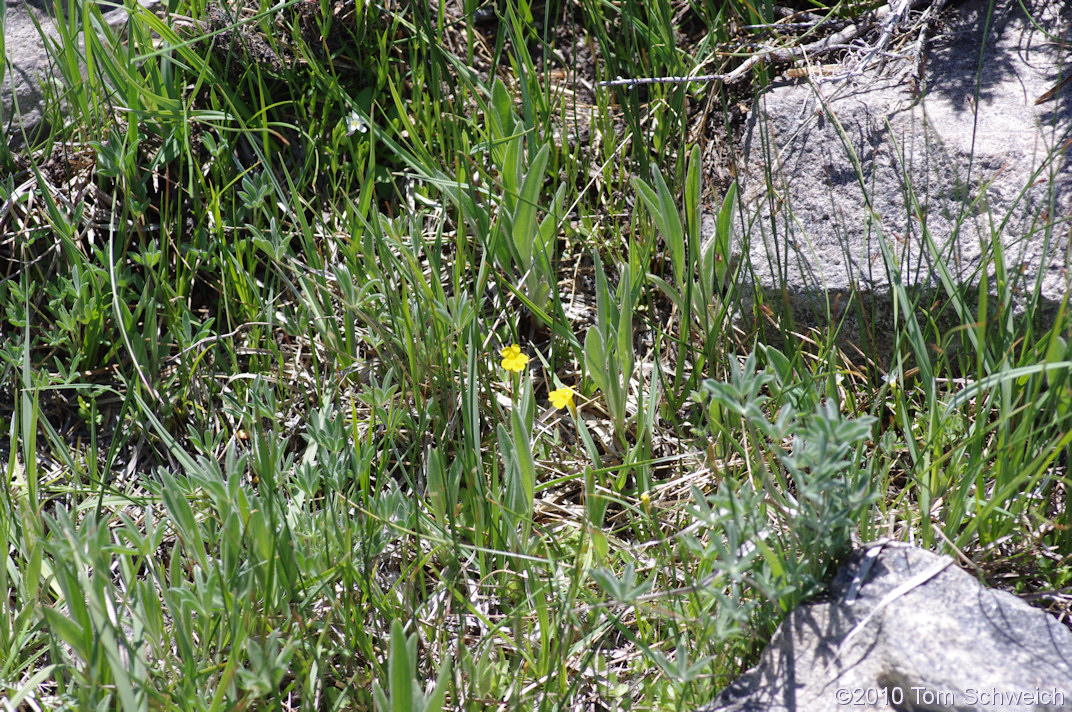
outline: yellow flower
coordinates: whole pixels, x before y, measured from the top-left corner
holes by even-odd
[[[513,345],[502,349],[501,354],[503,358],[501,364],[504,370],[520,372],[524,370],[529,360],[528,356],[521,353],[519,344],[513,344]]]
[[[567,386],[549,392],[549,399],[551,403],[556,409],[560,409],[568,407],[572,410],[574,406],[574,401],[573,399],[574,393],[573,389]]]

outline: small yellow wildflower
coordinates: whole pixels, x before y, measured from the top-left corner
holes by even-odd
[[[557,409],[567,408],[574,409],[574,401],[573,399],[574,393],[573,389],[567,386],[551,391],[548,395],[550,402]]]
[[[514,344],[510,346],[502,349],[501,354],[503,358],[501,364],[505,370],[519,372],[523,371],[527,365],[529,358],[527,355],[521,353],[519,344]]]

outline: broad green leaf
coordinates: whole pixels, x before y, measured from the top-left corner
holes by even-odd
[[[411,659],[407,640],[401,623],[396,618],[391,625],[389,659],[389,680],[390,708],[392,712],[415,712],[414,703],[413,687],[415,668],[415,661]]]
[[[684,190],[685,213],[690,257],[694,264],[698,263],[700,240],[701,216],[701,159],[699,147],[694,145],[689,157]]]
[[[764,344],[759,344],[758,349],[764,356],[769,367],[773,369],[777,385],[780,389],[792,384],[795,380],[792,366],[788,358],[780,351],[774,347]]]
[[[716,233],[709,248],[713,253],[714,266],[712,271],[717,281],[717,286],[721,289],[726,289],[732,249],[733,217],[736,205],[737,185],[736,180],[730,186],[723,201],[718,217],[716,227]]]
[[[586,334],[584,346],[585,360],[585,365],[589,376],[600,390],[606,392],[609,379],[607,369],[607,357],[603,340],[598,328],[592,326]]]
[[[377,680],[372,680],[372,690],[375,707],[380,712],[391,712],[390,702],[381,686]]]
[[[549,155],[549,146],[545,143],[538,153],[525,177],[521,187],[516,210],[513,216],[513,240],[522,261],[521,268],[527,271],[533,264],[533,246],[537,236],[536,211]]]
[[[597,320],[597,327],[605,341],[610,341],[613,326],[618,320],[617,308],[612,297],[604,270],[602,261],[597,252],[592,252],[593,264],[596,282]]]
[[[502,155],[502,163],[500,167],[500,174],[503,185],[503,206],[512,219],[516,216],[520,192],[524,177],[522,154],[523,137],[515,134],[504,139],[505,149]]]
[[[520,521],[526,509],[524,502],[524,489],[520,480],[518,454],[510,431],[501,423],[496,426],[496,433],[499,445],[500,454],[504,464],[504,481],[501,497],[504,513],[512,527]]]
[[[77,654],[85,659],[92,659],[92,635],[83,635],[83,628],[59,611],[49,606],[43,606],[41,610],[51,634],[71,647]]]
[[[437,524],[444,529],[448,526],[447,511],[448,504],[456,499],[452,492],[448,492],[448,478],[442,453],[439,448],[433,446],[429,450],[425,463],[425,476],[427,484],[426,492],[429,505]]]
[[[684,233],[678,208],[673,195],[666,183],[661,172],[652,165],[652,176],[657,189],[664,225],[663,239],[669,244],[676,244],[681,246],[682,253],[679,259],[680,263],[674,265],[675,271],[681,280],[685,280],[684,247]]]
[[[161,480],[161,492],[165,507],[170,515],[185,553],[195,559],[204,570],[209,570],[205,555],[206,548],[192,508],[176,482],[169,473],[163,472],[159,476]]]
[[[669,250],[674,277],[680,285],[684,281],[685,247],[681,230],[674,230],[669,219],[664,212],[665,208],[661,196],[646,183],[638,178],[634,178],[632,182],[634,187],[655,223]],[[653,167],[653,175],[659,175],[656,171]]]
[[[627,384],[632,375],[633,367],[633,334],[632,321],[634,308],[632,283],[629,267],[624,266],[619,290],[621,294],[621,304],[617,329],[617,347],[616,351],[618,366],[622,380],[623,391],[627,390]]]
[[[682,297],[676,288],[671,285],[663,279],[653,274],[647,274],[648,280],[655,284],[664,295],[673,303],[674,307],[680,311],[683,307],[683,302]]]
[[[488,117],[493,130],[492,138],[500,140],[506,137],[514,125],[516,119],[513,110],[511,97],[501,78],[496,76],[491,90],[491,105]]]
[[[519,490],[523,507],[517,511],[528,519],[531,515],[534,499],[536,472],[529,431],[523,422],[518,408],[511,411],[511,422],[515,456],[518,467],[517,471]]]

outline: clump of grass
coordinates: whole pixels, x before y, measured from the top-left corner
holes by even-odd
[[[952,544],[979,557],[1018,536],[1046,580],[1065,586],[1072,570],[1055,552],[1067,547],[1067,320],[1040,338],[1004,320],[1000,343],[970,325],[986,304],[960,304],[965,335],[979,350],[968,384],[948,379],[906,297],[899,353],[905,358],[884,382],[867,377],[827,341],[816,351],[794,338],[781,351],[734,332],[729,319],[744,283],[732,254],[737,188],[717,189],[717,234],[701,242],[702,153],[689,142],[689,120],[703,90],[672,88],[592,97],[592,147],[571,145],[561,124],[569,101],[555,88],[555,30],[597,51],[595,74],[686,74],[743,38],[728,27],[772,21],[771,8],[731,2],[683,6],[584,2],[547,13],[507,0],[489,30],[474,25],[472,3],[396,8],[389,4],[175,5],[162,19],[134,6],[122,34],[103,28],[95,3],[62,7],[57,59],[68,126],[4,162],[3,358],[7,452],[0,524],[9,554],[0,569],[2,690],[13,706],[208,709],[296,707],[338,709],[687,708],[705,701],[752,660],[785,611],[816,592],[855,538],[886,535]],[[684,24],[712,27],[702,39],[683,35]]]

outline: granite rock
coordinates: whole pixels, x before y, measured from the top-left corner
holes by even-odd
[[[5,18],[3,28],[7,65],[0,88],[0,123],[10,146],[22,143],[23,128],[30,136],[41,127],[45,99],[42,84],[50,75],[50,61],[46,46],[46,36],[54,39],[56,35],[50,17],[37,6],[21,0],[5,0]]]
[[[789,613],[756,666],[726,688],[704,712],[832,712],[836,710],[927,710],[932,712],[1059,710],[1072,711],[1072,632],[1046,612],[1035,609],[1009,593],[985,588],[976,578],[955,566],[953,560],[907,545],[888,542],[857,551],[840,570],[824,600],[805,604]]]
[[[1072,172],[1068,165],[1072,125],[1072,83],[1052,92],[1072,70],[1072,37],[1072,2],[995,0],[990,14],[991,0],[967,0],[949,8],[940,29],[931,40],[922,82],[913,80],[914,63],[893,59],[846,80],[824,82],[824,77],[788,80],[764,93],[754,104],[743,149],[741,230],[737,259],[747,260],[747,274],[769,305],[785,305],[798,327],[821,327],[844,320],[841,337],[870,353],[889,354],[896,329],[891,285],[902,284],[926,306],[943,303],[950,288],[976,294],[983,269],[992,274],[991,233],[1000,233],[1006,267],[1022,294],[1012,306],[1020,314],[1028,294],[1038,287],[1042,303],[1032,316],[1044,322],[1053,316],[1069,285],[1069,220],[1072,215]],[[745,303],[743,314],[755,312]]]
[[[5,15],[3,26],[6,67],[0,87],[0,125],[8,145],[14,148],[24,143],[24,132],[31,141],[36,133],[47,128],[44,122],[45,98],[43,86],[59,82],[58,73],[53,70],[49,49],[49,45],[58,41],[53,19],[50,15],[51,5],[43,0],[5,0]],[[129,16],[128,9],[110,2],[101,6],[104,21],[114,30],[121,30]],[[160,0],[138,0],[142,6],[152,10],[161,6]]]

